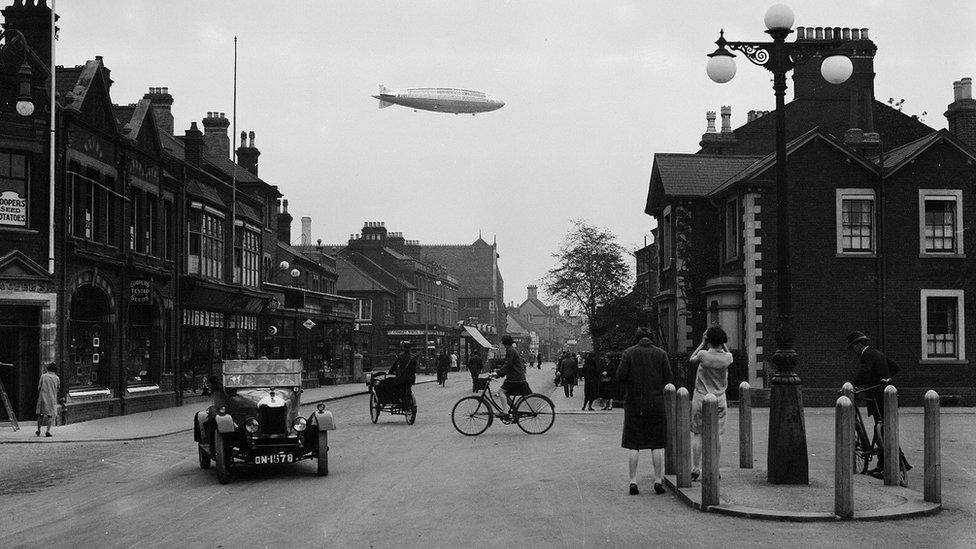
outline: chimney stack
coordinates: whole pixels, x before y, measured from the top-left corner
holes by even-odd
[[[863,129],[868,132],[873,131],[873,122],[867,119],[871,114],[864,106],[873,106],[874,94],[874,74],[873,61],[877,48],[869,38],[868,28],[819,27],[797,27],[796,42],[805,42],[833,40],[843,41],[836,49],[850,57],[853,65],[853,73],[847,81],[837,85],[828,83],[821,74],[822,57],[816,57],[795,67],[793,74],[794,100],[808,99],[817,100],[857,101],[861,119],[851,127]]]
[[[288,199],[281,200],[281,211],[277,214],[278,230],[278,240],[288,245],[291,245],[291,225],[293,218],[288,212]]]
[[[51,65],[51,37],[50,26],[51,10],[47,5],[46,0],[41,0],[35,4],[34,0],[28,0],[25,4],[24,0],[16,0],[13,4],[0,11],[4,20],[2,26],[4,31],[16,30],[23,34],[30,49],[34,51],[42,61],[48,70]],[[9,43],[14,38],[15,32],[5,36],[5,42]],[[59,19],[58,15],[54,16]]]
[[[976,101],[972,96],[972,80],[969,76],[954,83],[954,102],[948,105],[945,115],[947,119],[949,132],[954,136],[971,147],[976,148]]]
[[[721,125],[721,131],[723,134],[727,133],[731,133],[731,106],[721,106],[721,116],[722,120]]]
[[[150,102],[150,108],[158,127],[168,135],[174,136],[174,119],[171,109],[174,100],[167,87],[150,87],[148,93],[144,94],[143,99],[148,99]]]
[[[706,111],[706,118],[707,124],[706,133],[716,133],[715,121],[716,121],[716,111]]]
[[[307,246],[311,244],[311,218],[307,216],[303,216],[301,219],[301,246]]]
[[[700,142],[702,149],[701,153],[720,155],[735,153],[737,139],[731,128],[731,107],[727,106],[721,106],[721,112],[722,120],[721,133],[716,132],[715,125],[716,111],[706,111],[707,128]]]
[[[528,286],[527,287],[527,293],[528,299],[537,299],[537,286],[535,285],[530,285]]]
[[[198,128],[196,122],[192,122],[190,128],[185,131],[185,135],[180,138],[184,144],[184,158],[187,163],[192,165],[199,166],[202,164],[202,160],[204,147],[204,137]]]
[[[253,175],[258,176],[258,159],[260,152],[254,145],[255,132],[251,131],[247,133],[243,131],[240,134],[241,145],[237,150],[237,158],[238,164]],[[245,143],[248,136],[250,138],[249,143]]]
[[[203,119],[204,132],[204,136],[206,144],[206,156],[212,158],[218,158],[229,159],[230,151],[230,140],[227,132],[230,123],[223,112],[207,112],[207,117]]]

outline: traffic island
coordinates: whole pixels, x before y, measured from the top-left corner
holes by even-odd
[[[814,469],[810,471],[810,483],[806,485],[772,485],[767,480],[767,471],[760,469],[721,469],[719,504],[702,507],[702,485],[697,481],[687,488],[677,488],[676,475],[665,475],[664,482],[685,504],[694,509],[751,519],[803,522],[827,522],[845,520],[888,520],[933,515],[941,511],[941,504],[924,501],[923,494],[911,489],[898,486],[884,486],[881,480],[865,475],[854,475],[854,513],[850,519],[842,519],[834,513],[834,479],[829,471]]]

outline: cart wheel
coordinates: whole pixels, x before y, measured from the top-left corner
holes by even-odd
[[[232,479],[230,471],[230,443],[224,439],[224,435],[219,431],[214,431],[214,444],[216,469],[218,480],[220,484],[228,484]]]
[[[378,403],[377,398],[375,392],[370,392],[370,416],[372,423],[376,424],[378,420],[380,412],[381,407]]]
[[[319,431],[317,435],[318,456],[317,459],[317,476],[328,476],[328,438],[327,431]]]
[[[202,445],[198,444],[199,464],[201,469],[209,469],[211,465],[211,459],[209,453],[204,449]]]
[[[411,396],[411,403],[407,411],[406,416],[406,421],[409,425],[413,425],[415,422],[418,408],[415,397]]]

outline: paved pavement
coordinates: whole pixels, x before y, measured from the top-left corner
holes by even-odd
[[[159,437],[180,432],[192,430],[192,418],[197,411],[206,409],[209,405],[207,400],[179,406],[121,416],[117,416],[53,427],[51,437],[39,436],[35,436],[36,421],[19,421],[20,430],[14,432],[9,423],[0,424],[0,444],[21,443],[56,443],[135,440]],[[363,382],[304,389],[301,398],[303,406],[366,394],[367,390]],[[419,374],[417,383],[431,383],[435,381],[435,376]]]

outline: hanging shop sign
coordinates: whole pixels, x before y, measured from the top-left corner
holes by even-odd
[[[310,330],[317,324],[310,319],[308,319],[302,324],[306,329]]]

